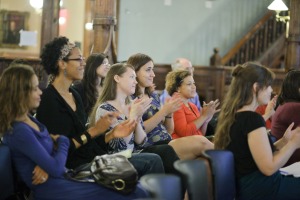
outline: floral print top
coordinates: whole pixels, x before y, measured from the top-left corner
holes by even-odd
[[[132,132],[129,136],[122,138],[116,138],[111,140],[108,144],[108,153],[111,154],[115,153],[129,149],[132,149],[134,153],[135,151],[136,150],[142,148],[147,142],[147,136],[142,144],[138,144],[134,143],[134,132]],[[106,102],[104,102],[97,108],[95,120],[97,121],[100,117],[105,115],[108,112],[117,112],[118,110],[112,105]],[[127,120],[127,117],[123,114],[122,113],[117,117],[117,121],[113,124],[111,126],[107,132],[111,130],[116,126],[126,120]]]

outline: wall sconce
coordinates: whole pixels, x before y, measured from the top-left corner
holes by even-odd
[[[288,9],[288,8],[284,3],[282,0],[274,0],[268,7],[269,10],[273,10],[276,11],[276,20],[278,21],[282,21],[280,22],[286,23],[286,38],[288,38],[289,26],[289,22],[290,18],[289,14],[286,16],[284,16],[280,15],[280,12],[283,11],[287,11]]]

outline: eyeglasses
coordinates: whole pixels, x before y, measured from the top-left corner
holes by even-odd
[[[101,65],[110,66],[110,63],[109,62],[105,62],[103,63],[101,63],[103,64]]]
[[[78,61],[81,63],[79,64],[84,64],[82,63],[86,60],[85,59],[84,57],[79,57],[81,58],[66,58],[65,61]]]

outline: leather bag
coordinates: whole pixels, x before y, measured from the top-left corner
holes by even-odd
[[[95,157],[92,162],[86,164],[79,167],[74,170],[70,170],[66,173],[66,177],[70,179],[82,182],[95,182],[103,186],[119,192],[125,194],[132,192],[135,188],[138,180],[138,174],[136,170],[132,164],[128,160],[125,156],[121,155],[104,155]]]

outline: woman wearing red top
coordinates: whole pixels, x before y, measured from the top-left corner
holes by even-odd
[[[217,113],[216,107],[217,108],[219,104],[219,100],[213,101],[207,104],[204,104],[204,106],[200,113],[197,108],[196,105],[188,101],[188,100],[196,95],[196,88],[194,80],[190,72],[181,70],[179,71],[173,71],[168,74],[166,80],[166,88],[169,94],[172,95],[177,92],[182,96],[183,102],[181,108],[173,113],[174,125],[174,131],[172,134],[172,138],[174,139],[187,136],[196,135],[205,135],[207,127],[208,122],[210,121],[213,116],[216,111]]]

